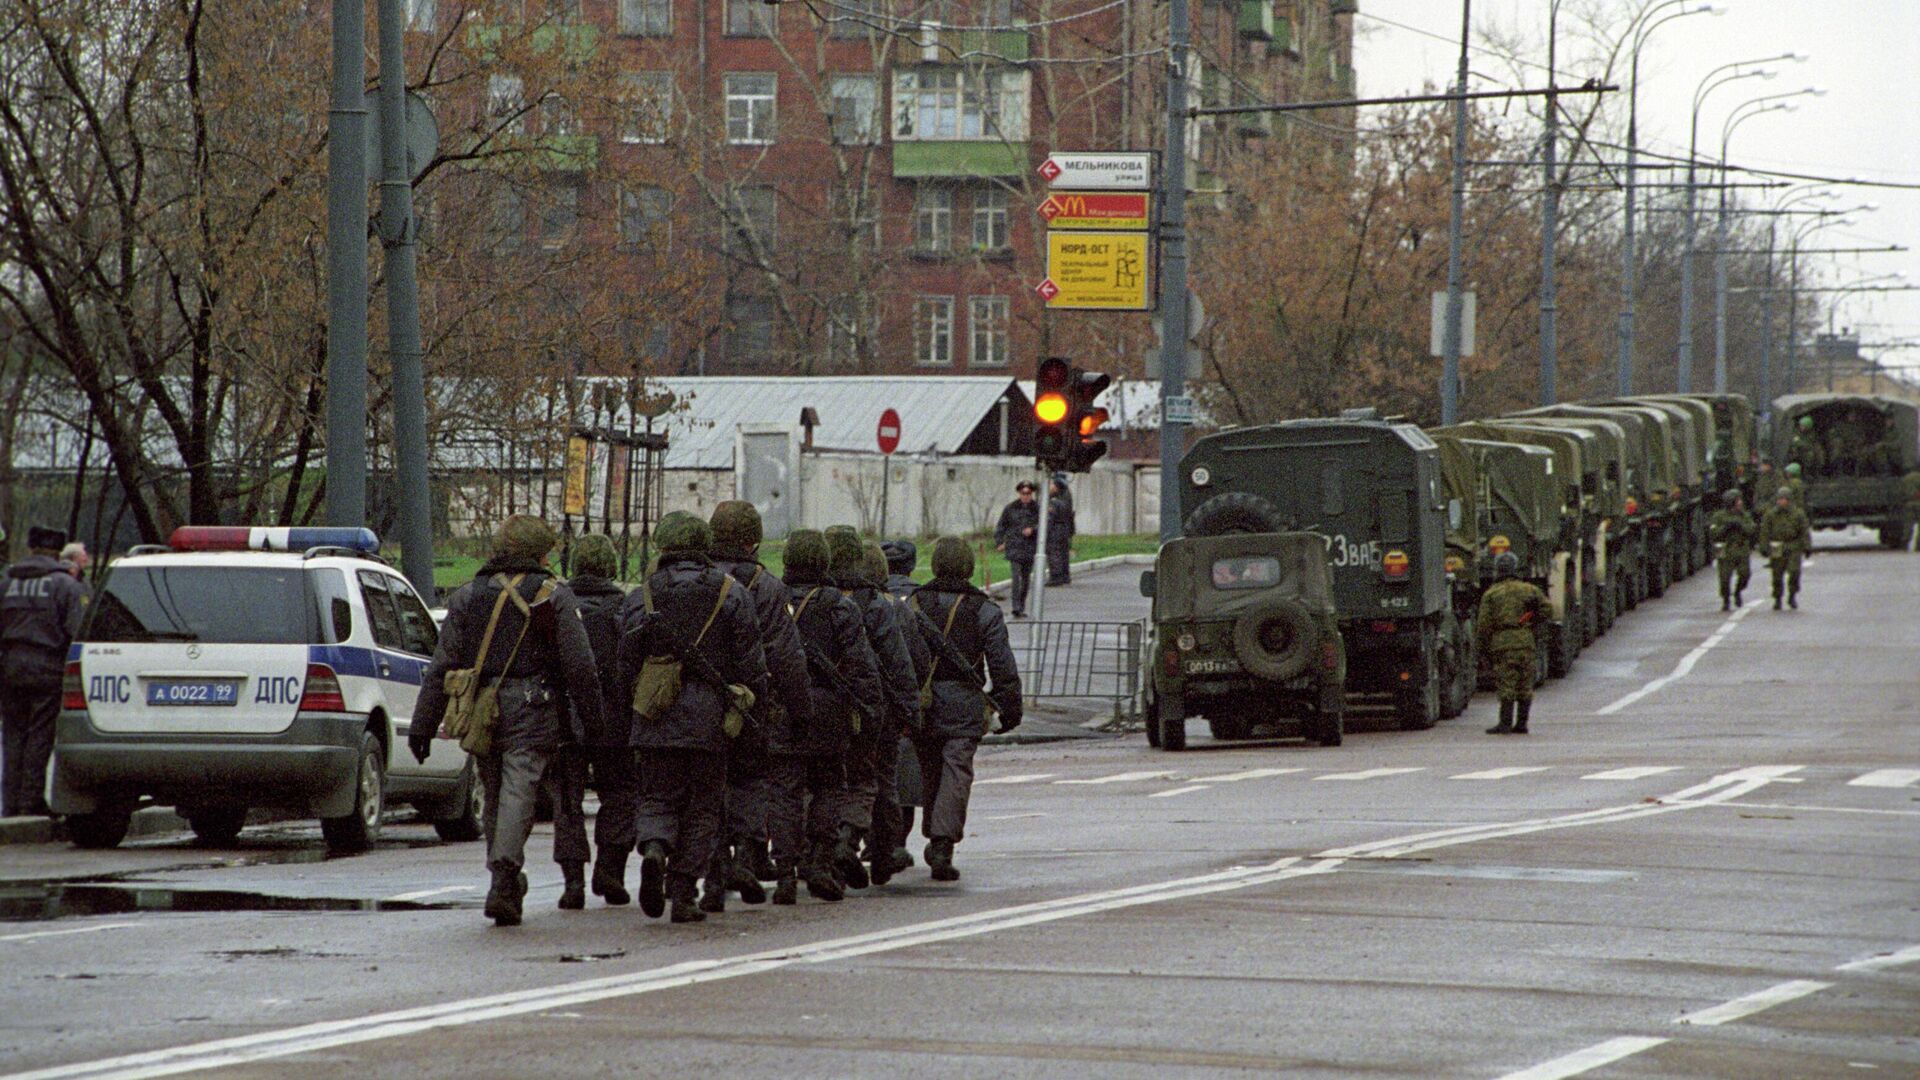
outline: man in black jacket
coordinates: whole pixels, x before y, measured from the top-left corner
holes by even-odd
[[[1037,549],[1039,509],[1035,499],[1035,484],[1023,479],[1016,486],[1017,498],[1003,509],[995,529],[994,538],[996,549],[1004,552],[1010,564],[1013,618],[1024,618],[1026,602]]]
[[[585,745],[561,748],[560,800],[555,803],[555,860],[561,865],[565,881],[559,907],[576,911],[584,906],[583,866],[589,855],[582,803],[590,770],[600,804],[594,827],[595,855],[591,891],[615,906],[631,902],[623,881],[629,852],[634,849],[635,797],[629,711],[619,700],[619,618],[626,593],[615,582],[619,559],[612,538],[598,533],[581,536],[572,549],[574,574],[567,583],[576,597],[598,671],[603,707],[600,715],[585,719]]]
[[[845,897],[831,865],[845,793],[845,761],[855,722],[856,704],[868,708],[885,700],[876,661],[866,637],[861,612],[829,580],[829,553],[825,537],[813,530],[798,530],[787,539],[784,580],[793,594],[795,622],[808,656],[812,708],[809,722],[775,725],[768,735],[774,791],[769,814],[778,881],[772,902],[780,905],[797,902],[796,878],[804,875],[811,895],[833,902]]]
[[[923,718],[922,710],[916,708],[914,717],[897,742],[897,803],[900,813],[890,873],[896,874],[915,865],[915,860],[904,841],[912,833],[914,810],[921,805],[919,766],[912,739]],[[888,541],[882,546],[888,566],[887,591],[903,605],[920,585],[912,577],[917,566],[918,550],[913,542],[903,539]],[[934,633],[910,606],[907,610],[922,633],[917,637],[909,636],[909,645],[915,649],[916,688],[926,684],[931,668],[928,634]]]
[[[545,565],[559,538],[541,518],[516,514],[504,520],[494,539],[494,555],[451,598],[433,659],[426,669],[408,740],[415,757],[424,762],[447,711],[444,677],[450,671],[474,667],[496,605],[501,614],[479,674],[481,685],[498,688],[499,714],[489,753],[476,757],[484,789],[484,822],[492,881],[484,911],[499,926],[519,925],[527,886],[524,847],[533,823],[537,791],[544,784],[557,803],[557,773],[549,768],[561,745],[585,743],[587,719],[602,715],[601,688],[577,597]]]
[[[634,701],[634,686],[649,658],[673,658],[682,662],[679,694],[662,714],[650,719],[635,714],[632,735],[638,783],[637,835],[642,849],[640,904],[645,914],[656,918],[671,899],[673,923],[702,921],[706,914],[696,905],[695,882],[711,868],[722,822],[726,783],[728,737],[723,723],[729,706],[729,686],[744,686],[759,701],[767,696],[767,671],[751,595],[710,562],[711,530],[707,522],[682,511],[664,517],[654,535],[660,551],[658,567],[642,589],[629,594],[623,610],[621,653],[622,701]]]
[[[1067,486],[1065,473],[1055,473],[1051,479],[1049,488],[1047,546],[1047,586],[1064,586],[1071,584],[1071,543],[1076,531],[1076,523],[1071,492]]]
[[[750,596],[757,616],[773,699],[758,706],[754,721],[729,747],[724,833],[700,903],[705,911],[723,911],[726,890],[737,891],[746,903],[757,904],[767,900],[760,881],[777,879],[768,850],[768,812],[772,784],[767,753],[768,730],[774,725],[809,724],[812,706],[806,656],[790,611],[792,598],[787,586],[756,559],[762,536],[761,515],[749,501],[725,501],[716,507],[711,517],[714,566],[734,577]]]
[[[1000,610],[986,595],[969,583],[974,569],[972,552],[963,540],[945,536],[936,543],[932,561],[934,579],[916,591],[911,602],[932,623],[958,656],[970,662],[960,670],[938,650],[931,687],[933,700],[914,743],[921,769],[924,811],[923,833],[929,840],[924,854],[935,881],[957,881],[960,872],[953,865],[954,846],[962,840],[978,742],[988,730],[990,702],[1002,733],[1020,725],[1023,705],[1017,668]],[[992,680],[989,690],[981,690],[986,678]]]
[[[28,532],[29,556],[8,568],[0,588],[0,724],[4,731],[4,777],[0,784],[0,812],[7,816],[49,814],[44,795],[47,767],[53,747],[56,718],[60,710],[63,676],[69,650],[85,609],[87,591],[57,558],[67,536],[59,530],[34,525]]]

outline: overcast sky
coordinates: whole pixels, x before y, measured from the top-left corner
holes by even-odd
[[[1732,163],[1808,174],[1920,185],[1920,0],[1711,0],[1725,14],[1685,16],[1664,24],[1648,40],[1640,66],[1640,145],[1662,153],[1685,154],[1692,94],[1706,73],[1725,63],[1795,52],[1809,56],[1805,62],[1776,64],[1777,77],[1733,82],[1712,93],[1701,113],[1702,151],[1716,143],[1729,111],[1752,97],[1817,86],[1826,96],[1800,98],[1795,111],[1758,116],[1737,128],[1728,156]],[[1362,96],[1384,96],[1450,82],[1458,59],[1461,0],[1361,0],[1356,26],[1356,64]],[[1838,207],[1877,202],[1878,211],[1856,215],[1859,224],[1819,232],[1818,247],[1861,247],[1894,244],[1920,249],[1920,191],[1847,187],[1831,203]],[[1847,295],[1840,302],[1839,325],[1857,325],[1863,342],[1906,342],[1907,349],[1881,351],[1883,363],[1920,369],[1920,292]],[[1548,0],[1473,0],[1474,27],[1522,33],[1535,44],[1526,57],[1544,63]],[[1901,271],[1920,286],[1920,250],[1867,256],[1827,256],[1831,284]],[[1477,89],[1512,86],[1512,64],[1481,51],[1472,60]],[[1598,0],[1616,6],[1624,19],[1642,6],[1643,0]],[[1544,85],[1544,70],[1530,69],[1528,85]],[[1563,0],[1563,14],[1596,0]],[[1576,65],[1566,77],[1585,77]]]

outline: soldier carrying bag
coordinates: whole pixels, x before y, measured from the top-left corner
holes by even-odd
[[[693,662],[697,674],[708,676],[725,695],[725,710],[722,722],[723,731],[727,738],[737,737],[744,729],[747,717],[755,702],[755,696],[749,687],[725,682],[711,665],[700,660],[688,661],[676,652],[646,657],[635,680],[632,695],[632,709],[641,720],[651,722],[661,719],[678,698],[684,684],[686,665]],[[717,618],[734,582],[732,575],[724,575],[713,608],[698,634],[686,651],[694,654]],[[650,615],[654,612],[649,585],[642,582],[644,608]]]
[[[519,595],[518,589],[526,574],[520,574],[510,578],[496,573],[492,582],[502,588],[490,615],[476,659],[471,667],[445,671],[443,681],[447,704],[441,731],[443,737],[457,739],[465,752],[483,757],[491,751],[493,734],[499,722],[499,689],[532,623],[532,606],[548,601],[555,588],[554,578],[544,580],[531,605]],[[491,685],[483,683],[482,672],[504,607],[510,599],[520,608],[525,619],[505,665]]]

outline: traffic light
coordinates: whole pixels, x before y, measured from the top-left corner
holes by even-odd
[[[1080,473],[1089,471],[1094,463],[1108,452],[1108,444],[1096,436],[1110,419],[1110,411],[1093,403],[1111,382],[1111,377],[1104,373],[1073,369],[1069,393],[1077,437],[1065,471]]]
[[[1110,418],[1109,411],[1093,403],[1112,381],[1109,375],[1081,369],[1060,358],[1049,358],[1041,363],[1037,372],[1034,411],[1036,424],[1034,442],[1037,462],[1042,469],[1084,473],[1108,451],[1106,442],[1095,437]]]

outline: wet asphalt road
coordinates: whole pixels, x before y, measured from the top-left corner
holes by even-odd
[[[694,928],[643,920],[635,908],[555,912],[558,870],[536,860],[526,926],[495,931],[477,911],[484,880],[476,845],[437,845],[426,826],[393,824],[376,852],[322,860],[316,828],[252,827],[234,850],[202,850],[177,837],[91,854],[54,846],[0,847],[0,1002],[0,1074],[363,1076],[689,1075],[708,1068],[736,1077],[1313,1075],[1691,1077],[1920,1075],[1920,555],[1826,549],[1808,566],[1803,611],[1720,614],[1708,572],[1633,613],[1538,698],[1533,737],[1490,739],[1491,696],[1429,733],[1360,730],[1332,751],[1291,743],[1213,744],[1196,721],[1188,754],[1150,751],[1140,736],[984,751],[961,883],[935,886],[921,870],[837,905],[741,908]],[[1125,613],[1137,569],[1084,578],[1048,599],[1051,618]]]

